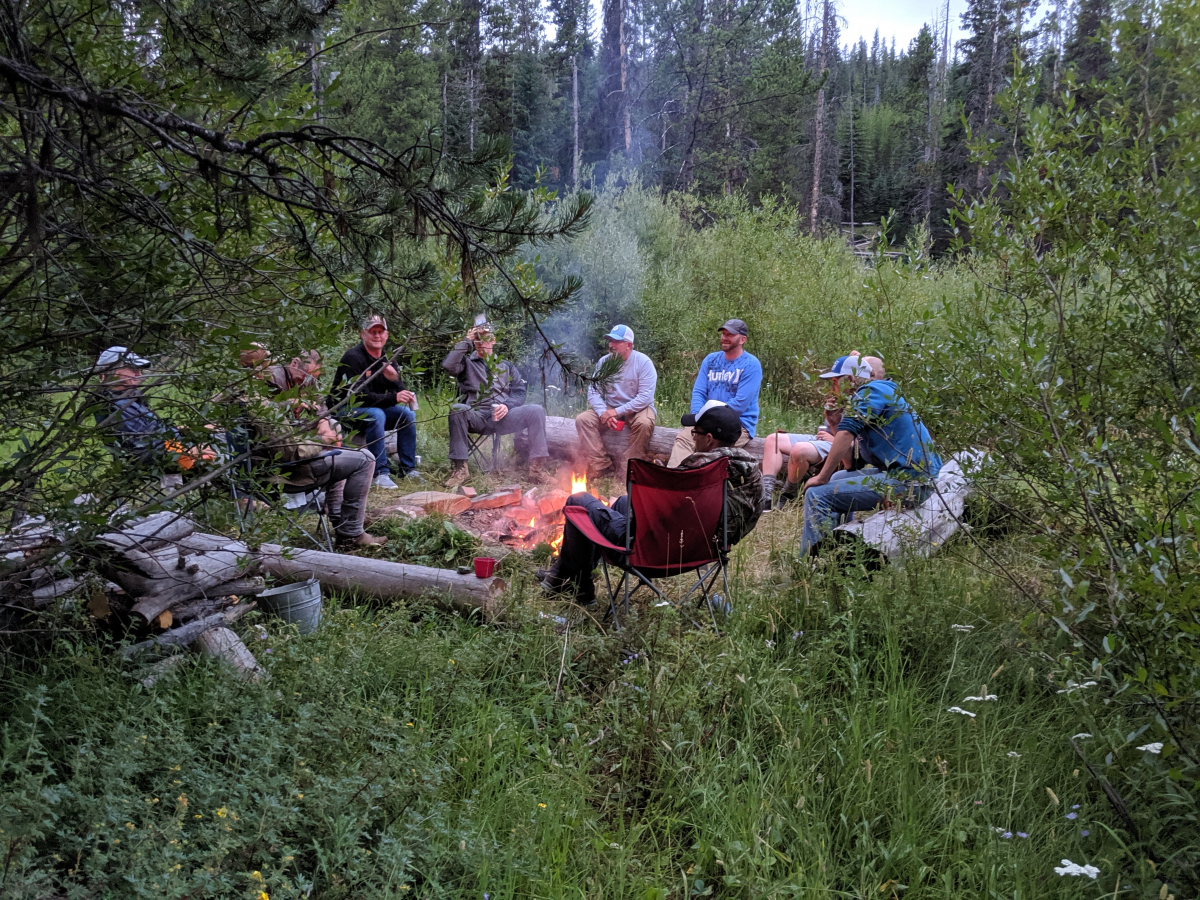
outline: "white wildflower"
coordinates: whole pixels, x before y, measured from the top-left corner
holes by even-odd
[[[969,633],[974,630],[974,625],[953,624],[950,628],[954,631],[962,633]]]
[[[1010,751],[1006,754],[1008,758],[1017,759],[1022,755],[1015,751]]]
[[[963,709],[958,706],[951,706],[947,711],[961,714],[972,718],[976,717],[976,713]]]
[[[975,702],[994,701],[998,700],[998,696],[994,694],[986,694],[982,696],[969,696],[964,698],[963,702]]]
[[[1078,740],[1089,739],[1093,737],[1093,735],[1085,732],[1081,732],[1071,736],[1073,740]]]
[[[1153,742],[1137,747],[1136,749],[1154,754],[1161,754],[1163,746],[1163,742]]]
[[[1076,876],[1085,875],[1094,880],[1095,880],[1101,871],[1097,867],[1090,865],[1081,865],[1074,863],[1067,859],[1061,859],[1062,865],[1054,867],[1054,872],[1060,876]]]
[[[672,604],[668,601],[665,600],[655,604],[654,605],[656,608],[669,606]]]
[[[1087,681],[1081,684],[1078,684],[1072,680],[1068,680],[1066,684],[1066,688],[1056,691],[1057,694],[1069,693],[1070,691],[1080,690],[1096,686],[1097,682],[1093,681]]]

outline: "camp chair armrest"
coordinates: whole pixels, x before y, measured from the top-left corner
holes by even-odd
[[[601,548],[623,554],[628,551],[625,547],[612,543],[599,531],[591,520],[586,508],[582,506],[565,506],[563,510],[564,516],[582,532],[584,536]]]

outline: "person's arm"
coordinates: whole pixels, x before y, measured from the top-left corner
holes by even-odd
[[[442,363],[443,370],[456,377],[462,374],[465,369],[467,358],[473,349],[473,342],[465,339],[455,344]]]
[[[506,362],[509,372],[508,398],[504,402],[511,409],[524,405],[527,397],[527,384],[518,368],[510,362]]]
[[[762,368],[760,362],[747,360],[747,364],[743,368],[733,396],[728,402],[728,406],[733,409],[740,415],[745,414],[758,397],[762,381]]]
[[[845,430],[839,430],[835,436],[831,447],[820,472],[815,476],[808,479],[805,489],[827,484],[834,473],[844,467],[849,461],[855,437],[851,431]]]
[[[589,383],[587,395],[588,403],[590,407],[597,415],[602,417],[608,408],[606,401],[598,384],[594,381]],[[606,355],[599,360],[593,375],[601,369],[608,356]]]
[[[639,379],[637,395],[631,400],[615,409],[617,415],[622,416],[632,412],[637,412],[653,405],[657,379],[656,369],[648,357],[644,357],[640,362],[638,375]]]
[[[361,406],[386,409],[406,401],[398,399],[397,394],[405,390],[404,385],[398,374],[394,378],[385,373],[387,368],[395,369],[387,362],[388,356],[386,350],[380,358],[369,363],[366,371],[373,374],[363,376],[366,382],[357,394]]]
[[[708,399],[708,381],[709,361],[710,357],[706,356],[702,362],[693,386],[691,397],[690,414],[696,415]]]

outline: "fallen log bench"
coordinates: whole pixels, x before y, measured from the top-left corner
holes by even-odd
[[[546,432],[547,444],[551,457],[572,460],[577,459],[579,443],[574,418],[546,416]],[[648,447],[651,458],[666,461],[669,457],[676,437],[681,429],[656,425]],[[610,429],[601,429],[601,437],[605,448],[614,459],[620,459],[628,448],[628,434],[624,431],[617,432]],[[763,457],[764,445],[763,438],[755,437],[745,448],[760,461]]]

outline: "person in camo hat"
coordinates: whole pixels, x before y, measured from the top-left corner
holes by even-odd
[[[656,421],[654,398],[657,382],[657,371],[649,357],[634,349],[634,331],[626,325],[618,324],[606,336],[610,353],[599,359],[595,372],[599,372],[611,356],[622,360],[621,368],[605,387],[592,382],[586,395],[590,408],[576,417],[576,428],[579,440],[579,450],[589,478],[595,479],[608,474],[624,479],[628,459],[648,459],[648,446]],[[604,428],[616,431],[626,430],[629,442],[624,457],[615,463],[600,438]]]
[[[762,381],[762,366],[758,359],[743,349],[748,337],[748,327],[742,319],[729,319],[718,330],[721,349],[706,356],[702,362],[692,390],[691,411],[694,416],[710,400],[722,401],[739,414],[742,429],[735,446],[746,447],[754,436],[759,416],[759,394]],[[692,429],[684,426],[677,434],[667,466],[674,469],[693,452]]]
[[[709,401],[698,414],[683,416],[682,424],[692,429],[696,450],[683,460],[677,469],[699,468],[723,456],[728,458],[727,524],[730,543],[735,544],[753,529],[762,511],[762,491],[758,460],[745,449],[734,446],[742,430],[739,413],[720,401]],[[558,558],[550,568],[537,573],[544,591],[550,594],[566,596],[583,605],[595,603],[595,589],[592,573],[599,560],[600,549],[567,518]],[[610,508],[588,493],[580,492],[569,498],[566,505],[586,506],[590,518],[600,532],[613,543],[624,546],[629,506],[628,495],[619,497]]]

